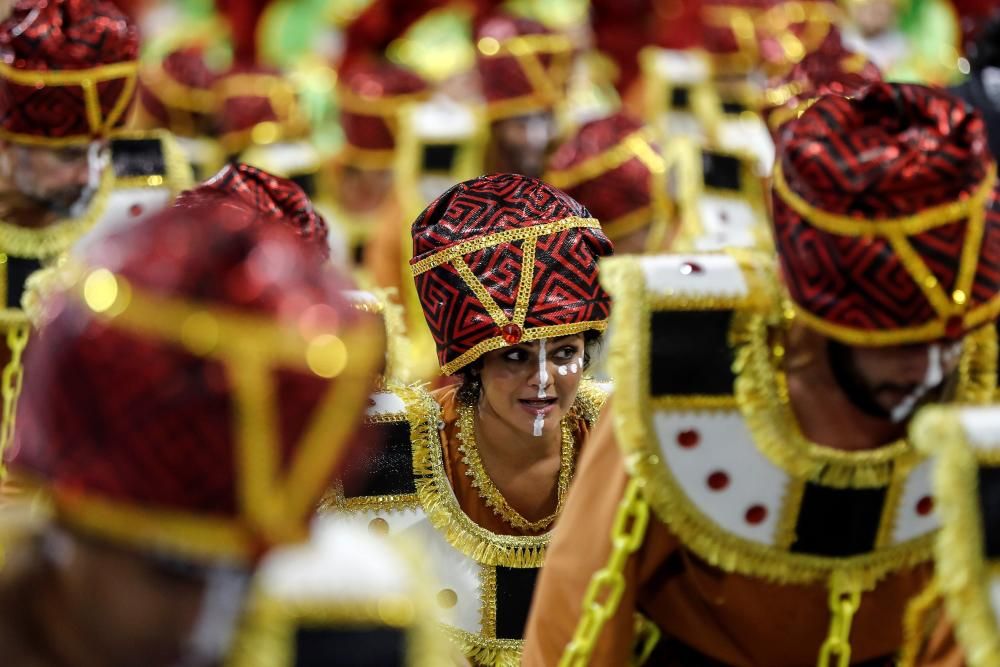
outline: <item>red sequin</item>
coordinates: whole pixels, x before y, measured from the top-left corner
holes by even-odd
[[[949,339],[956,339],[960,338],[964,330],[964,324],[962,316],[952,316],[946,321],[945,328],[945,336]]]
[[[924,516],[928,515],[933,511],[934,505],[933,498],[929,496],[924,496],[917,502],[916,509],[917,514]]]
[[[703,267],[699,264],[692,262],[686,262],[680,266],[680,272],[685,275],[695,274],[699,274],[704,271]]]
[[[700,435],[697,430],[689,429],[690,430],[685,430],[678,433],[676,439],[679,446],[686,448],[692,448],[698,445],[700,441]]]
[[[501,328],[501,335],[505,342],[511,345],[517,344],[522,338],[523,333],[521,327],[515,323],[509,323]]]
[[[129,212],[132,217],[137,217],[142,214],[143,210],[142,206],[138,204],[134,204],[129,208]]]

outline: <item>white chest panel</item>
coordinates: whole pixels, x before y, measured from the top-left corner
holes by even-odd
[[[666,136],[670,138],[681,136],[701,139],[705,139],[705,133],[703,125],[695,115],[689,112],[683,111],[667,111],[662,116],[662,120]]]
[[[366,412],[366,416],[370,418],[376,418],[381,416],[396,415],[406,415],[406,405],[403,399],[395,393],[389,392],[376,392],[369,397],[375,404],[369,406]],[[358,294],[371,294],[367,293],[358,292]]]
[[[790,480],[787,474],[764,457],[757,449],[739,412],[656,412],[654,422],[662,454],[677,483],[692,503],[718,526],[733,534],[763,544],[774,545],[784,497]],[[697,443],[683,447],[684,434],[697,433]],[[762,512],[763,507],[763,519],[751,521],[747,517],[759,518]]]
[[[82,249],[104,236],[138,223],[169,205],[173,198],[173,192],[168,187],[139,187],[135,188],[116,188],[109,193],[105,211],[92,228],[77,241],[76,248]]]
[[[470,633],[479,634],[482,630],[482,566],[450,545],[442,534],[425,519],[414,523],[403,534],[417,544],[425,557],[432,565],[441,594],[448,591],[454,594],[455,605],[447,608],[438,605],[442,622]],[[439,594],[438,599],[445,597]]]
[[[245,152],[241,158],[247,163],[279,175],[287,176],[315,170],[318,166],[320,161],[320,155],[311,143],[304,141],[295,142],[281,142],[265,146],[254,147]]]
[[[926,459],[912,470],[905,481],[896,511],[895,520],[892,536],[892,543],[898,543],[924,535],[938,527],[938,517],[932,512],[919,512],[922,500],[932,497],[931,474],[934,463],[933,459]]]
[[[754,247],[757,242],[756,232],[761,223],[752,206],[747,202],[739,199],[709,194],[705,194],[698,198],[697,207],[703,233],[695,242],[695,249],[701,251],[720,250],[729,247]]]
[[[648,292],[655,294],[670,295],[683,293],[693,297],[706,296],[726,296],[741,297],[747,295],[747,282],[739,265],[733,257],[725,254],[689,256],[679,255],[665,255],[644,257],[640,262]]]
[[[706,81],[710,73],[710,64],[704,55],[687,50],[655,49],[653,53],[653,60],[654,68],[658,76],[674,85],[688,85]]]
[[[989,578],[989,595],[990,603],[997,625],[1000,626],[1000,575],[994,575]]]
[[[775,147],[765,124],[758,116],[748,117],[749,118],[727,119],[720,123],[718,140],[720,145],[727,150],[744,151],[753,155],[756,160],[758,173],[765,176],[770,174],[773,167],[775,156]]]

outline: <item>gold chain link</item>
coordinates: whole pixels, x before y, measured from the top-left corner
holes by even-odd
[[[2,422],[0,422],[0,479],[4,478],[6,471],[3,462],[3,455],[13,436],[17,402],[21,392],[23,381],[23,373],[22,354],[29,338],[30,326],[28,322],[10,325],[6,336],[6,340],[11,356],[2,373],[0,388],[3,401]]]
[[[861,592],[859,587],[849,585],[842,581],[835,575],[831,583],[828,603],[831,614],[829,631],[826,639],[822,645],[817,663],[818,667],[829,667],[834,664],[838,667],[849,667],[851,656],[850,633],[854,616],[860,605]]]
[[[649,518],[649,509],[645,500],[641,497],[640,484],[637,479],[631,478],[616,513],[611,535],[612,550],[607,565],[595,574],[589,584],[583,603],[583,610],[578,626],[559,663],[560,667],[578,667],[588,664],[603,626],[615,614],[625,589],[624,569],[627,559],[642,545]]]

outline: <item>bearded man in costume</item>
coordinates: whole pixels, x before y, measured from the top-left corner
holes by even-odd
[[[1000,205],[982,121],[972,110],[945,93],[918,86],[875,84],[849,97],[825,95],[780,130],[781,158],[774,170],[774,224],[781,278],[772,259],[744,253],[623,258],[602,263],[602,279],[614,302],[609,368],[616,381],[615,396],[584,454],[538,585],[526,636],[525,665],[624,664],[631,646],[635,611],[648,616],[662,631],[655,664],[761,666],[820,664],[891,665],[902,643],[904,608],[931,576],[931,548],[935,527],[927,462],[906,440],[906,423],[919,404],[989,401],[996,385],[996,318],[1000,303]]]

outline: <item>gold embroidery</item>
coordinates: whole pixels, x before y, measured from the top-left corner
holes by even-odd
[[[472,477],[472,484],[477,490],[480,497],[495,514],[511,526],[531,532],[536,532],[549,528],[562,511],[574,465],[575,453],[575,444],[568,416],[561,421],[561,436],[560,465],[557,483],[557,505],[553,513],[536,521],[528,521],[510,505],[493,482],[483,464],[478,452],[478,446],[475,435],[475,415],[472,406],[463,405],[459,410],[458,425],[458,437],[461,443],[460,450],[463,454],[463,461],[468,467],[468,475]]]

